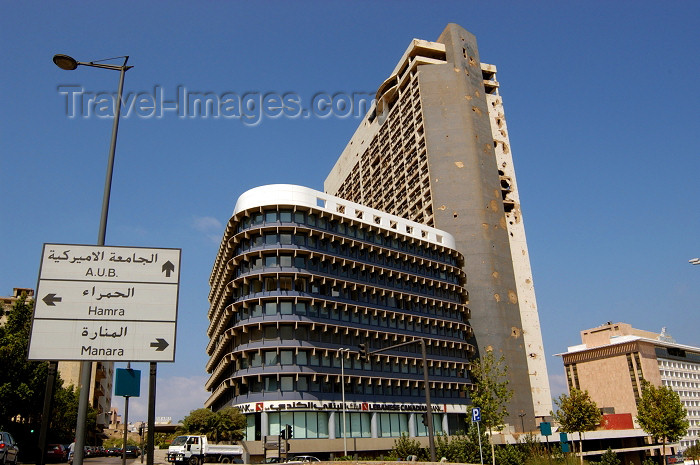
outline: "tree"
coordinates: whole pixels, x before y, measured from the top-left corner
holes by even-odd
[[[579,441],[580,463],[583,464],[582,437],[583,432],[595,430],[601,419],[601,414],[596,404],[589,396],[587,391],[583,391],[573,388],[569,396],[562,394],[555,402],[558,409],[556,412],[551,412],[552,416],[560,425],[560,429],[566,432],[572,433],[579,432]]]
[[[213,420],[212,427],[217,443],[219,440],[236,441],[242,440],[244,436],[244,431],[247,425],[246,417],[236,408],[232,407],[227,407],[215,413]]]
[[[513,394],[512,390],[508,388],[507,367],[504,363],[505,359],[503,355],[496,359],[493,350],[487,350],[481,358],[472,362],[471,372],[474,383],[474,389],[470,394],[473,405],[481,409],[481,422],[489,432],[489,440],[493,465],[495,465],[494,445],[491,438],[493,430],[502,431],[505,418],[508,414],[507,405]]]
[[[600,465],[620,465],[621,462],[616,453],[609,447],[607,450],[601,457]]]
[[[27,361],[27,351],[31,327],[32,304],[24,293],[14,304],[12,310],[6,313],[8,322],[0,328],[0,397],[0,430],[10,431],[18,442],[26,444],[36,443],[42,415],[48,370],[48,361]],[[62,380],[58,374],[55,379],[53,407],[49,420],[48,437],[49,442],[67,443],[73,441],[78,407],[78,392],[71,386],[64,389]],[[94,408],[89,407],[88,416],[87,431],[94,431],[96,415]],[[22,455],[30,459],[31,455],[36,452],[33,448],[25,448]]]
[[[182,424],[182,429],[184,433],[208,435],[211,431],[213,420],[215,415],[214,412],[209,409],[203,408],[190,411],[190,414],[183,419]]]
[[[436,436],[436,453],[438,457],[445,457],[448,462],[457,463],[481,463],[481,456],[479,446],[479,433],[481,433],[481,442],[483,445],[486,441],[485,431],[477,429],[476,424],[472,423],[466,435],[460,432],[449,437],[444,435],[440,435]],[[487,449],[484,454],[484,460],[488,462],[490,459],[489,450]]]
[[[232,407],[228,407],[216,412],[203,408],[193,410],[182,422],[183,425],[182,430],[184,433],[205,435],[214,441],[225,440],[231,441],[240,440],[244,437],[244,430],[247,424],[245,416],[240,413],[238,409]]]
[[[394,447],[389,454],[392,459],[405,460],[412,455],[417,457],[421,456],[425,457],[426,455],[424,449],[422,449],[420,444],[417,440],[409,438],[406,433],[402,433],[400,438],[395,439],[394,443]]]
[[[693,460],[694,465],[696,461],[700,459],[700,443],[697,443],[687,448],[684,452],[684,456],[689,459]]]
[[[666,443],[677,441],[686,434],[689,424],[685,410],[678,394],[666,386],[656,387],[643,379],[642,386],[642,395],[637,407],[637,419],[642,429],[648,434],[657,440],[661,439],[664,463],[666,459]]]

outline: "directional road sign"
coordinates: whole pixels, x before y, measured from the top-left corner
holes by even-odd
[[[45,244],[43,249],[28,356],[29,360],[72,360],[174,362],[178,295],[181,249],[160,249],[58,244]]]

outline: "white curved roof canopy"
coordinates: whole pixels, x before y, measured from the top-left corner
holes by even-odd
[[[287,184],[273,184],[257,187],[246,191],[238,198],[234,210],[233,215],[248,209],[276,205],[296,205],[326,211],[336,215],[377,227],[406,236],[454,249],[456,244],[453,236],[447,232],[374,209],[305,187]]]

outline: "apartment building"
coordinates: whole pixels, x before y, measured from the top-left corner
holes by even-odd
[[[472,342],[480,351],[491,350],[504,355],[508,366],[510,386],[514,391],[507,421],[513,429],[524,418],[526,430],[532,430],[553,408],[521,207],[496,66],[481,62],[475,37],[459,25],[449,24],[436,41],[413,39],[388,78],[377,87],[376,102],[355,132],[325,181],[324,189],[327,193],[409,220],[446,231],[455,238],[456,248],[465,258],[464,271],[469,278],[471,321],[474,331]]]

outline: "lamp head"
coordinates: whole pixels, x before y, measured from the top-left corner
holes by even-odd
[[[60,68],[66,70],[75,70],[78,66],[78,62],[73,58],[67,55],[61,54],[56,54],[53,58],[53,62]]]

